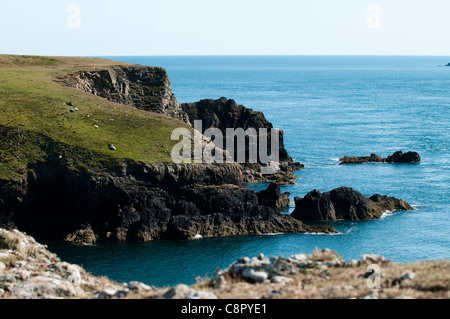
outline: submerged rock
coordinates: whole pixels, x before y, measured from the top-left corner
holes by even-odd
[[[363,220],[380,218],[383,213],[387,210],[412,210],[412,207],[406,202],[400,199],[376,194],[369,198],[349,187],[341,187],[328,192],[322,193],[318,190],[314,190],[309,193],[303,198],[295,197],[295,209],[292,213],[291,216],[302,221],[327,220]]]
[[[403,153],[402,151],[398,151],[385,158],[383,158],[377,154],[373,153],[369,156],[360,156],[362,157],[354,156],[347,156],[340,158],[340,164],[357,164],[374,162],[383,163],[417,163],[421,161],[420,155],[416,152],[411,152]]]

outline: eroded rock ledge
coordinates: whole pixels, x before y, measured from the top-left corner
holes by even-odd
[[[340,159],[340,164],[358,164],[374,162],[381,163],[417,163],[421,161],[420,155],[416,152],[411,152],[403,153],[402,151],[398,151],[385,158],[383,158],[377,154],[373,153],[369,156],[364,156],[360,157],[356,156],[346,156]]]
[[[295,209],[292,213],[291,216],[302,221],[329,220],[364,220],[380,218],[384,212],[388,211],[403,210],[412,210],[413,208],[406,202],[400,199],[393,197],[384,196],[376,194],[369,198],[357,191],[349,187],[341,187],[328,192],[322,193],[316,189],[310,192],[303,198],[295,197]]]

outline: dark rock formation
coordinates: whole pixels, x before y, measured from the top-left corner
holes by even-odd
[[[268,142],[266,154],[271,152],[271,142],[270,133],[273,128],[272,123],[267,120],[262,112],[256,111],[237,104],[234,100],[223,97],[216,100],[208,99],[193,103],[187,103],[181,104],[181,108],[189,117],[192,126],[195,120],[201,120],[203,130],[213,127],[220,129],[225,136],[227,129],[232,129],[241,128],[244,130],[255,128],[259,135],[259,128],[266,128],[268,133]],[[250,144],[246,143],[245,154],[245,163],[241,163],[243,167],[244,176],[244,180],[249,183],[268,181],[276,181],[281,184],[287,184],[292,183],[295,178],[293,171],[302,169],[303,165],[292,160],[284,146],[284,135],[282,130],[279,130],[279,170],[274,174],[263,175],[260,171],[262,165],[258,155],[258,163],[249,163],[248,152]],[[223,147],[226,148],[226,139],[224,135],[223,143]],[[235,155],[237,147],[235,144]],[[234,161],[238,160],[235,156]],[[257,147],[259,151],[259,142]]]
[[[376,194],[369,198],[349,187],[341,187],[328,192],[322,193],[318,190],[314,190],[309,193],[303,198],[295,197],[295,209],[291,216],[302,221],[325,220],[363,220],[380,218],[383,213],[387,210],[393,211],[396,210],[412,210],[412,207],[404,201],[393,197],[383,196]]]
[[[152,165],[140,163],[124,163],[115,170],[92,172],[75,171],[58,164],[39,164],[32,168],[27,177],[16,183],[4,185],[0,193],[0,221],[10,227],[16,226],[38,238],[66,239],[81,243],[92,242],[94,238],[121,241],[146,241],[158,239],[187,239],[197,236],[222,236],[246,234],[332,231],[334,229],[310,227],[295,219],[266,206],[260,205],[256,193],[252,190],[242,188],[242,173],[238,164],[206,165],[177,165],[169,163],[159,163]],[[82,225],[90,225],[88,230]]]
[[[108,69],[77,72],[69,78],[65,79],[66,84],[112,101],[142,109],[164,114],[181,120],[188,123],[188,117],[181,109],[171,89],[169,78],[165,69],[159,67],[135,66],[126,67],[122,66],[118,66]]]
[[[245,130],[249,128],[254,128],[258,130],[260,128],[268,128],[268,135],[273,127],[273,125],[267,120],[262,112],[256,111],[237,104],[234,100],[223,97],[216,100],[208,99],[193,103],[187,103],[181,104],[182,109],[188,114],[191,124],[193,124],[195,120],[201,120],[203,129],[205,129],[213,127],[218,128],[225,134],[227,128],[235,129],[237,128],[241,128]],[[279,156],[281,162],[286,161],[292,161],[284,147],[283,136],[283,131],[280,131]],[[269,137],[268,148],[270,151],[270,139]],[[226,145],[226,140],[224,139],[224,145]]]
[[[369,156],[364,156],[360,157],[354,156],[346,156],[340,159],[340,164],[357,164],[374,162],[383,163],[416,163],[421,161],[420,155],[416,152],[411,152],[403,153],[402,151],[398,151],[393,154],[388,156],[387,158],[383,158],[378,155],[373,153]]]
[[[258,199],[259,204],[262,205],[274,208],[281,208],[289,206],[290,201],[289,198],[290,193],[286,192],[282,193],[277,183],[272,182],[266,190],[261,191],[257,193]]]
[[[450,67],[450,63],[446,64],[448,65],[444,65]]]
[[[411,152],[403,153],[402,151],[398,151],[391,155],[389,156],[384,160],[388,163],[416,163],[421,161],[421,159],[418,153],[416,152]]]

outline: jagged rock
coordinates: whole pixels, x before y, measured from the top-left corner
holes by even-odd
[[[257,193],[258,199],[259,204],[267,206],[274,208],[281,208],[289,206],[290,201],[289,198],[290,193],[286,192],[282,194],[280,188],[276,182],[272,182],[266,190],[261,191]]]
[[[380,218],[383,213],[387,210],[412,210],[412,207],[404,201],[393,197],[383,196],[376,194],[369,198],[349,187],[341,187],[328,192],[322,193],[318,190],[314,190],[309,193],[303,198],[295,197],[295,203],[296,207],[291,216],[302,221],[325,220],[335,220],[339,219],[350,220],[360,220]]]
[[[268,133],[268,138],[267,149],[271,150],[271,139],[270,132],[274,128],[271,122],[267,120],[262,112],[255,111],[242,105],[238,105],[234,100],[223,97],[217,100],[209,99],[202,100],[198,102],[181,104],[181,107],[188,116],[191,124],[193,125],[195,120],[201,120],[203,130],[213,127],[221,130],[224,134],[223,143],[223,147],[226,148],[226,130],[240,128],[244,130],[251,128],[255,129],[259,137],[259,129],[266,128]],[[295,177],[293,170],[303,169],[303,165],[298,162],[294,163],[284,146],[284,134],[282,130],[277,130],[279,133],[279,163],[280,169],[274,174],[261,175],[261,162],[258,157],[258,163],[249,163],[248,153],[249,151],[249,143],[245,144],[245,162],[241,163],[244,167],[244,176],[246,182],[276,181],[281,184],[292,184]],[[235,143],[235,156],[234,160],[238,161],[237,153],[238,147]]]
[[[364,156],[360,157],[354,156],[346,156],[340,159],[340,164],[357,164],[374,162],[383,163],[417,163],[421,161],[420,155],[416,152],[411,152],[403,153],[402,151],[398,151],[393,154],[388,156],[387,158],[383,158],[378,155],[373,153],[369,156]]]
[[[96,242],[97,238],[92,229],[90,225],[88,225],[72,233],[67,235],[64,240],[69,242],[78,243],[76,244],[90,245],[94,244]]]

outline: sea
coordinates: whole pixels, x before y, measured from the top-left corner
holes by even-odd
[[[340,233],[332,235],[318,234],[276,234],[212,238],[184,241],[157,241],[145,243],[100,243],[89,247],[77,246],[60,242],[47,242],[48,246],[63,260],[81,265],[94,275],[107,276],[119,282],[140,281],[150,285],[163,286],[194,283],[198,277],[206,278],[243,256],[251,257],[261,253],[267,256],[288,256],[299,253],[311,253],[316,249],[330,248],[346,259],[359,259],[362,254],[371,253],[380,254],[393,261],[404,263],[420,261],[450,259],[450,167],[449,158],[450,136],[450,67],[443,66],[450,62],[450,56],[117,56],[108,58],[143,65],[165,67],[169,75],[173,91],[179,102],[193,102],[208,98],[228,97],[245,106],[264,113],[267,119],[284,132],[285,146],[291,157],[305,165],[304,169],[295,173],[298,177],[295,185],[283,186],[281,191],[290,192],[292,201],[295,196],[302,197],[312,190],[328,191],[341,186],[351,187],[368,196],[378,193],[401,198],[414,206],[414,211],[387,212],[380,220],[362,221],[336,221],[331,223]],[[398,150],[418,152],[423,160],[418,164],[389,164],[375,163],[356,165],[339,165],[338,159],[346,155],[363,156],[375,153],[385,157]],[[263,183],[245,186],[259,191],[268,185]],[[293,212],[293,202],[285,213]]]

